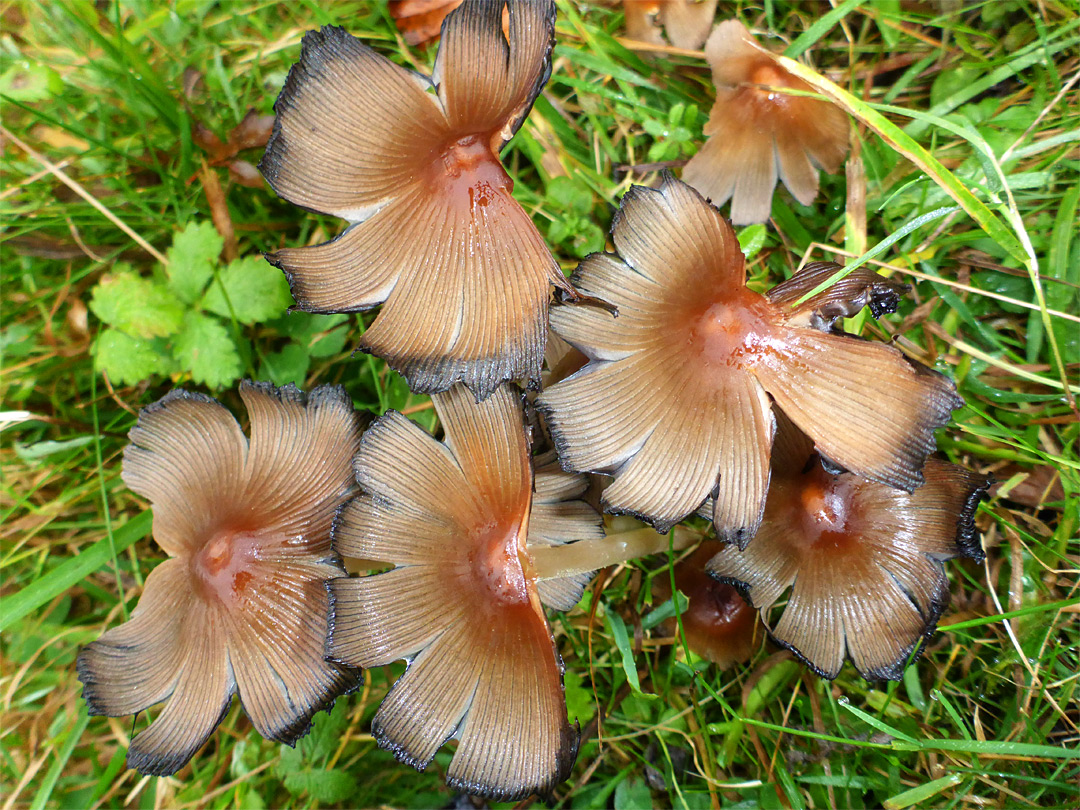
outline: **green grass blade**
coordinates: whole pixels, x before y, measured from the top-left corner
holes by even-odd
[[[784,51],[784,55],[793,59],[799,56],[815,44],[830,30],[857,7],[863,4],[867,0],[845,0],[843,2],[819,18]]]
[[[0,605],[0,631],[5,630],[32,611],[42,606],[112,560],[113,548],[108,537],[100,540],[78,555],[69,559],[10,597],[4,599]],[[129,547],[149,533],[152,522],[152,514],[148,509],[116,529],[113,536],[117,553]]]
[[[951,774],[915,787],[884,801],[882,806],[887,810],[900,810],[921,803],[943,791],[960,783],[965,778],[960,774]]]
[[[78,715],[73,725],[68,731],[68,735],[56,757],[45,776],[30,806],[30,810],[43,810],[50,798],[58,780],[68,762],[75,747],[82,736],[89,722],[89,717],[85,703],[80,703]]]
[[[1028,256],[1021,243],[1007,226],[951,172],[908,134],[887,119],[871,105],[857,98],[811,69],[791,59],[780,57],[781,64],[879,135],[886,143],[921,169],[971,216],[984,232],[1020,262],[1027,262]]]

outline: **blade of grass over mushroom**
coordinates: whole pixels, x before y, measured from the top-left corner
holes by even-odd
[[[979,226],[1018,261],[1026,262],[1027,254],[1020,242],[990,209],[980,200],[951,172],[910,136],[878,112],[874,105],[862,101],[811,69],[789,58],[778,57],[782,65],[878,134],[885,142],[925,172],[976,221]],[[909,112],[914,117],[919,113]]]
[[[909,234],[929,223],[942,218],[960,209],[956,206],[946,206],[914,217],[879,242],[856,259],[846,264],[825,280],[792,303],[791,307],[797,307],[832,286],[862,265],[880,255]]]
[[[0,600],[0,631],[8,629],[12,624],[67,590],[112,560],[114,552],[118,553],[126,549],[147,535],[151,529],[152,513],[146,510],[115,529],[112,538],[105,537],[83,551],[77,556],[69,558],[13,595]]]

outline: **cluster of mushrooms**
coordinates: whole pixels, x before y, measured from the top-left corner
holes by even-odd
[[[814,199],[818,168],[835,169],[843,158],[848,123],[828,102],[784,91],[805,89],[734,20],[716,26],[705,48],[719,86],[706,143],[679,180],[666,173],[657,188],[634,186],[624,196],[611,232],[616,252],[590,255],[567,280],[527,213],[515,200],[498,152],[519,128],[550,74],[555,18],[553,0],[468,0],[446,18],[432,77],[402,69],[336,26],[309,33],[276,105],[276,125],[261,168],[274,190],[291,203],[349,221],[341,235],[326,244],[280,250],[267,258],[286,273],[299,309],[312,312],[380,311],[360,343],[432,399],[444,435],[440,441],[394,410],[367,426],[342,389],[240,384],[248,433],[225,407],[206,396],[177,389],[141,412],[123,459],[123,480],[154,507],[153,535],[169,558],[151,573],[131,619],[81,650],[77,666],[91,713],[118,717],[165,705],[130,745],[127,764],[145,774],[174,774],[208,740],[237,693],[252,723],[266,738],[292,744],[309,729],[312,716],[361,683],[362,670],[404,659],[408,665],[372,720],[372,735],[401,760],[423,770],[447,741],[457,740],[445,780],[462,791],[506,800],[550,792],[567,777],[576,757],[578,730],[567,721],[561,660],[544,610],[572,610],[595,570],[652,553],[689,550],[702,536],[678,524],[697,513],[713,523],[716,536],[685,555],[673,578],[690,602],[680,621],[692,648],[723,665],[749,657],[759,616],[771,637],[825,678],[835,677],[847,656],[867,678],[898,678],[949,600],[944,560],[982,556],[972,517],[988,479],[931,457],[935,432],[961,403],[952,381],[885,344],[845,334],[841,320],[868,306],[874,316],[894,310],[905,287],[862,268],[839,278],[837,264],[812,263],[764,295],[747,289],[744,257],[731,226],[715,206],[730,198],[735,222],[764,220],[778,175],[800,202]],[[661,575],[652,594],[657,603],[672,596]]]

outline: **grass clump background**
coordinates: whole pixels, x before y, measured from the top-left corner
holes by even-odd
[[[1077,806],[1080,773],[1078,600],[1080,293],[1080,92],[1080,6],[1073,0],[739,2],[721,2],[717,20],[735,15],[842,88],[857,137],[847,176],[824,176],[818,201],[806,208],[778,190],[770,224],[741,229],[755,290],[788,278],[800,261],[860,257],[916,286],[897,314],[876,322],[857,317],[848,327],[898,344],[956,380],[967,403],[938,440],[944,454],[1001,482],[978,513],[988,561],[949,564],[953,598],[926,653],[897,683],[868,683],[847,668],[830,684],[765,643],[748,664],[724,673],[691,658],[652,629],[650,583],[662,561],[647,560],[601,573],[577,609],[554,618],[570,713],[584,730],[577,767],[552,800],[560,807],[971,807]],[[127,743],[147,718],[88,718],[73,664],[77,649],[126,617],[162,553],[149,538],[150,515],[120,480],[120,453],[138,410],[176,385],[207,391],[235,407],[237,378],[344,386],[361,408],[402,410],[430,428],[434,413],[382,361],[350,352],[372,315],[286,315],[289,288],[259,252],[326,240],[342,223],[299,211],[254,179],[256,116],[269,114],[306,29],[339,24],[400,63],[429,73],[435,48],[406,48],[381,2],[0,1],[2,368],[0,808],[92,807],[451,806],[456,800],[440,779],[445,751],[424,775],[396,762],[370,738],[369,720],[400,668],[367,672],[363,691],[342,700],[294,750],[260,738],[236,705],[209,744],[176,778],[145,778],[123,767]],[[677,167],[698,148],[713,95],[709,71],[700,53],[627,48],[619,5],[560,1],[552,78],[505,156],[516,192],[568,272],[585,253],[603,248],[616,202],[632,182],[652,183],[661,167]]]

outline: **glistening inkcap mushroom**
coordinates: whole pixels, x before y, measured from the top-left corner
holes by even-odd
[[[517,131],[549,75],[556,9],[552,0],[469,0],[446,17],[432,78],[399,67],[338,27],[329,26],[304,36],[300,60],[292,69],[275,106],[278,122],[260,167],[278,195],[305,208],[343,218],[351,224],[338,238],[321,245],[276,251],[266,258],[286,272],[298,307],[309,312],[352,312],[383,306],[358,346],[385,359],[418,392],[444,391],[460,380],[482,399],[506,379],[538,383],[546,335],[549,298],[553,287],[563,296],[575,295],[529,216],[510,194],[514,183],[499,161],[499,150]],[[502,25],[504,7],[509,9],[507,35]]]
[[[728,545],[707,563],[708,571],[720,581],[738,589],[760,612],[775,642],[797,654],[817,675],[832,679],[838,674],[847,655],[866,679],[899,679],[917,644],[932,634],[950,596],[943,562],[961,557],[984,559],[974,524],[975,509],[991,483],[987,477],[935,458],[928,459],[924,468],[925,484],[910,494],[848,473],[835,474],[824,469],[809,440],[783,420],[773,456],[773,480],[759,533],[744,551]],[[787,602],[776,625],[770,626],[771,609],[787,593]]]
[[[848,125],[846,115],[831,102],[782,91],[814,92],[812,88],[781,65],[774,55],[758,45],[743,24],[735,19],[723,22],[713,30],[704,49],[712,70],[717,96],[704,131],[708,140],[684,168],[682,178],[718,206],[731,199],[731,221],[737,225],[765,222],[770,216],[773,193],[778,177],[799,203],[810,205],[818,193],[818,169],[836,173],[848,149]]]
[[[546,390],[538,399],[565,469],[614,475],[603,496],[606,510],[637,515],[664,532],[716,494],[712,516],[719,538],[745,545],[759,524],[769,482],[769,454],[775,429],[771,403],[776,402],[834,464],[886,485],[911,491],[923,481],[919,470],[935,447],[934,432],[962,402],[951,380],[906,358],[896,348],[836,332],[835,321],[868,304],[876,315],[894,308],[904,287],[863,268],[799,305],[798,301],[841,268],[815,263],[763,296],[746,288],[745,259],[729,223],[693,189],[667,174],[658,190],[634,185],[625,195],[611,231],[618,254],[592,254],[575,271],[575,285],[618,306],[618,319],[591,307],[558,308],[551,315],[552,329],[591,360],[582,370]]]
[[[754,647],[754,631],[757,624],[757,614],[733,586],[717,581],[706,572],[705,564],[727,546],[716,541],[704,541],[689,556],[675,564],[673,571],[663,570],[651,581],[654,603],[658,604],[672,597],[671,580],[672,576],[676,588],[688,598],[688,605],[679,617],[665,620],[661,625],[663,630],[673,636],[677,636],[680,623],[690,649],[723,669],[745,661],[752,655]]]
[[[450,786],[505,801],[550,792],[567,777],[576,757],[577,733],[568,723],[562,683],[563,667],[541,604],[565,611],[575,605],[592,570],[686,542],[662,537],[648,529],[605,538],[598,513],[578,498],[586,487],[585,479],[548,464],[534,472],[519,389],[504,385],[480,404],[460,385],[432,398],[446,437],[441,443],[399,413],[390,411],[365,432],[354,466],[361,493],[343,508],[334,526],[333,546],[339,554],[381,563],[387,572],[329,582],[332,603],[328,655],[340,664],[370,668],[405,659],[409,666],[383,701],[371,725],[374,738],[403,761],[423,770],[450,737],[459,742],[446,774]]]
[[[364,493],[348,503],[335,523],[333,544],[339,554],[378,561],[394,567],[385,573],[330,582],[332,609],[328,656],[342,664],[370,668],[406,658],[408,669],[386,696],[371,726],[376,740],[403,761],[423,770],[446,740],[456,736],[459,744],[446,774],[450,786],[505,801],[550,791],[567,777],[576,757],[577,733],[568,723],[562,681],[563,667],[545,617],[529,555],[529,545],[559,543],[571,538],[603,536],[598,514],[582,502],[570,500],[584,487],[584,480],[559,471],[534,479],[520,394],[504,386],[479,405],[461,385],[432,398],[446,437],[442,444],[397,412],[389,412],[367,430],[355,461],[356,477]],[[572,607],[582,592],[577,582],[551,582],[558,607]]]
[[[180,769],[209,738],[237,694],[256,729],[266,738],[290,744],[308,731],[312,717],[359,683],[359,671],[324,660],[328,603],[324,582],[345,574],[329,543],[334,513],[355,489],[350,464],[359,442],[360,425],[350,400],[340,387],[322,386],[306,396],[296,388],[244,382],[239,389],[250,420],[250,441],[227,409],[211,398],[177,389],[141,411],[124,454],[122,479],[133,491],[149,499],[154,511],[153,536],[169,558],[150,573],[131,619],[82,649],[76,664],[90,714],[113,716],[135,714],[164,701],[165,705],[147,729],[134,736],[127,755],[128,765],[144,774],[169,775]]]

